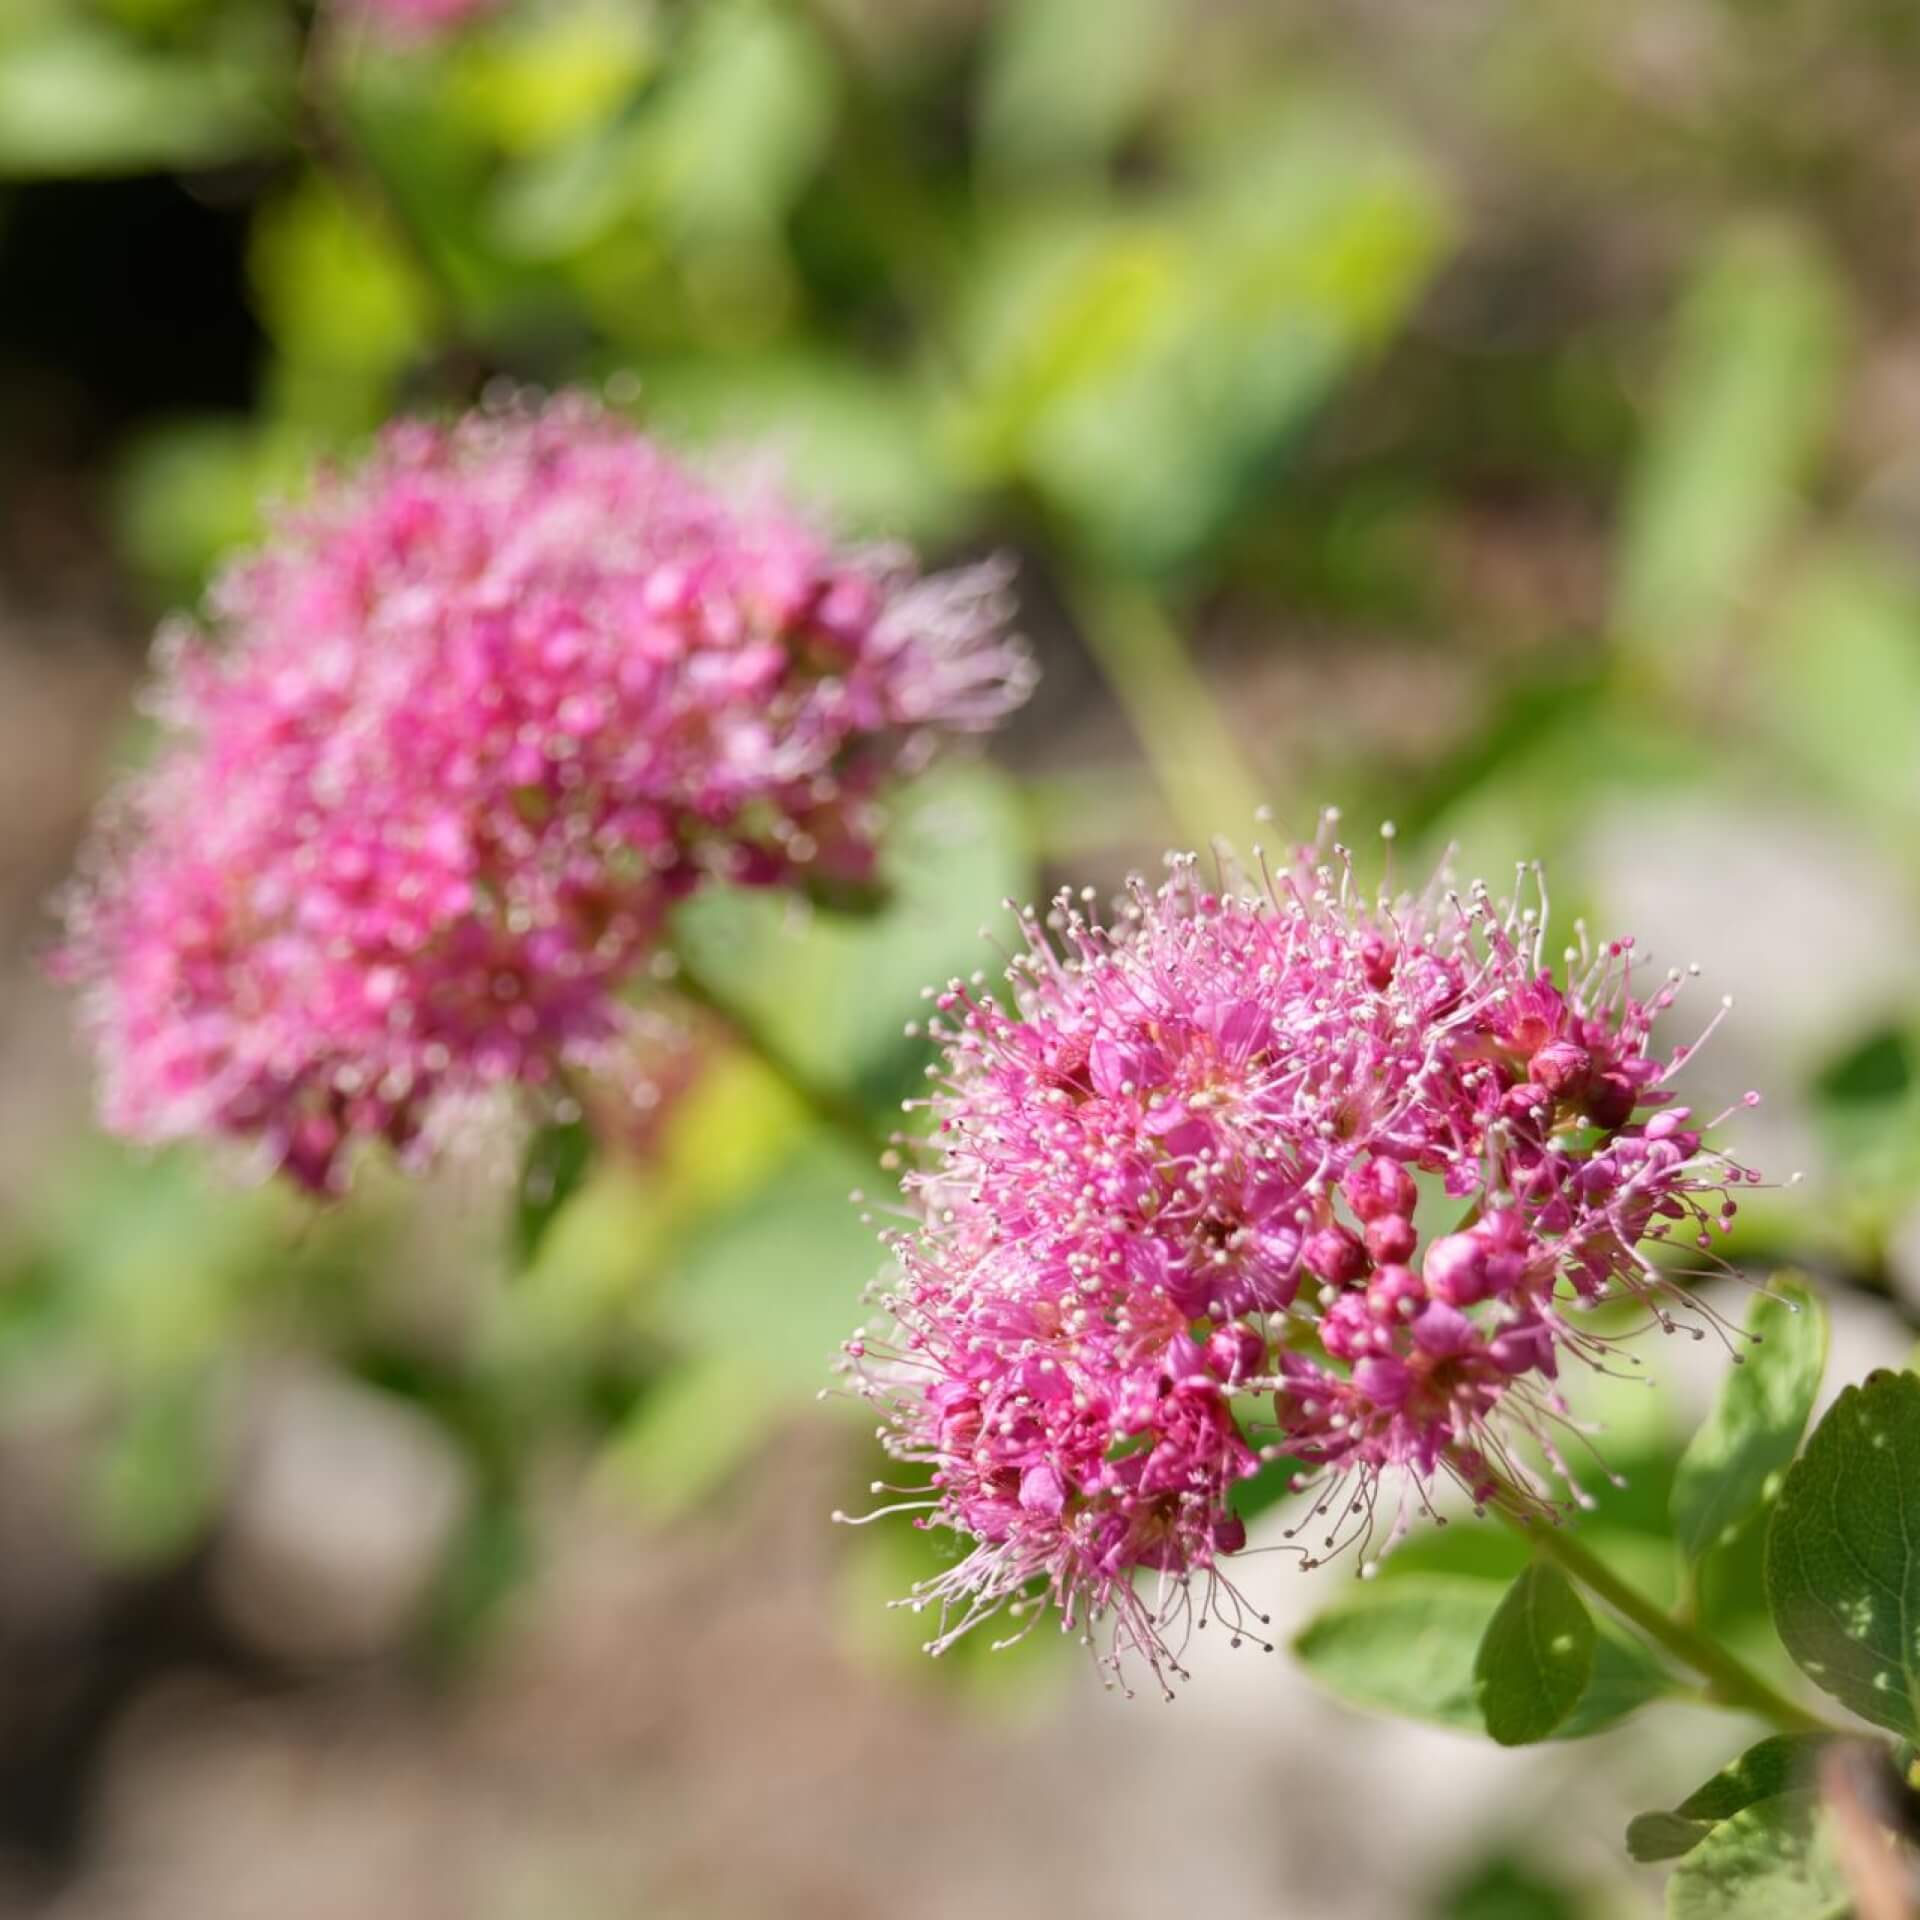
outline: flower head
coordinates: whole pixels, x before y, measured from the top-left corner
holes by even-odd
[[[437,426],[397,425],[359,473],[334,477],[215,585],[206,625],[164,635],[154,709],[163,733],[157,760],[118,799],[70,911],[62,969],[85,986],[109,1125],[146,1140],[209,1132],[262,1142],[273,1161],[316,1189],[340,1182],[344,1146],[361,1135],[411,1146],[444,1101],[504,1083],[548,1086],[567,1064],[592,1065],[624,1027],[620,989],[649,954],[671,901],[710,878],[746,884],[859,880],[871,868],[881,782],[921,758],[939,730],[984,728],[1025,694],[1031,669],[1005,633],[1004,573],[995,565],[924,579],[894,550],[841,551],[759,485],[724,493],[612,415],[577,396]]]
[[[1603,1350],[1577,1311],[1624,1291],[1671,1320],[1650,1243],[1710,1237],[1734,1212],[1726,1189],[1751,1176],[1712,1150],[1666,1084],[1689,1048],[1658,1056],[1650,1032],[1678,977],[1641,989],[1628,940],[1575,952],[1561,981],[1544,965],[1545,901],[1497,903],[1484,888],[1368,898],[1339,850],[1316,847],[1279,876],[1210,886],[1187,858],[1156,891],[1135,884],[1113,929],[1100,929],[1065,895],[1045,929],[1029,914],[1007,1005],[955,983],[940,998],[945,1059],[929,1163],[910,1179],[923,1224],[897,1241],[888,1330],[850,1343],[850,1377],[886,1412],[893,1452],[932,1470],[923,1520],[970,1538],[971,1551],[912,1601],[939,1610],[935,1650],[1000,1608],[1057,1607],[1071,1627],[1110,1622],[1109,1662],[1130,1651],[1177,1672],[1176,1627],[1217,1614],[1244,1633],[1249,1611],[1220,1566],[1245,1541],[1233,1490],[1271,1457],[1301,1462],[1331,1548],[1374,1535],[1385,1480],[1401,1487],[1393,1532],[1448,1479],[1477,1501],[1541,1502],[1551,1490],[1535,1459],[1564,1474],[1559,1363]]]

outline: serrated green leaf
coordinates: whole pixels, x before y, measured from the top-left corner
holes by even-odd
[[[1669,1920],[1845,1920],[1852,1910],[1851,1897],[1832,1850],[1815,1793],[1796,1790],[1756,1802],[1715,1827],[1675,1871],[1668,1888]]]
[[[1677,1541],[1689,1559],[1695,1560],[1729,1540],[1766,1505],[1797,1448],[1824,1372],[1828,1341],[1824,1304],[1802,1280],[1786,1276],[1754,1301],[1745,1326],[1757,1340],[1728,1375],[1717,1402],[1683,1453],[1673,1488],[1672,1511]]]
[[[584,1183],[593,1161],[594,1139],[585,1119],[572,1119],[540,1126],[527,1146],[517,1193],[513,1226],[513,1244],[518,1266],[530,1266],[556,1216]]]
[[[1525,1569],[1503,1597],[1477,1650],[1474,1671],[1476,1694],[1488,1732],[1501,1745],[1525,1745],[1544,1739],[1568,1718],[1585,1691],[1593,1671],[1596,1633],[1592,1616],[1565,1576],[1545,1561],[1536,1561]]]
[[[1828,1738],[1824,1735],[1774,1735],[1754,1745],[1693,1792],[1674,1809],[1637,1815],[1626,1831],[1630,1856],[1644,1863],[1680,1857],[1693,1849],[1715,1825],[1759,1801],[1772,1798],[1793,1789],[1806,1778],[1813,1757]]]
[[[1769,1526],[1765,1582],[1774,1625],[1790,1654],[1815,1683],[1861,1716],[1908,1737],[1920,1731],[1920,1377],[1883,1371],[1841,1393],[1786,1476]]]
[[[1307,1625],[1295,1638],[1292,1650],[1319,1682],[1353,1704],[1478,1734],[1486,1732],[1475,1677],[1475,1660],[1501,1596],[1490,1581],[1457,1575],[1419,1574],[1356,1585],[1348,1596]],[[1589,1688],[1559,1730],[1561,1737],[1576,1737],[1612,1724],[1672,1687],[1670,1676],[1632,1643],[1606,1625],[1599,1627]]]

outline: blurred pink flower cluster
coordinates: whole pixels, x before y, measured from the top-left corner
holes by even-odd
[[[1567,1471],[1559,1362],[1605,1354],[1574,1310],[1627,1293],[1670,1322],[1669,1287],[1649,1244],[1708,1247],[1735,1212],[1729,1189],[1755,1177],[1712,1149],[1667,1082],[1691,1048],[1657,1056],[1650,1031],[1680,981],[1637,984],[1630,940],[1572,954],[1559,983],[1544,963],[1545,901],[1497,903],[1484,888],[1369,899],[1342,851],[1320,846],[1278,875],[1209,886],[1185,858],[1156,891],[1136,883],[1115,930],[1101,930],[1065,895],[1045,929],[1029,916],[1007,1006],[956,983],[939,1000],[945,1060],[930,1164],[912,1177],[923,1225],[893,1241],[900,1273],[883,1300],[887,1324],[848,1343],[850,1380],[885,1412],[893,1453],[932,1470],[919,1521],[970,1537],[972,1550],[911,1600],[938,1613],[934,1652],[1001,1609],[1112,1629],[1105,1660],[1137,1652],[1165,1682],[1185,1628],[1215,1613],[1233,1634],[1249,1632],[1252,1611],[1219,1567],[1247,1538],[1233,1491],[1268,1459],[1293,1460],[1325,1552],[1389,1542],[1447,1479],[1475,1501],[1543,1506]]]
[[[261,1142],[272,1161],[315,1190],[338,1186],[355,1136],[414,1146],[441,1099],[507,1082],[548,1085],[568,1062],[591,1066],[622,1030],[621,988],[654,947],[669,903],[704,882],[858,881],[871,872],[882,780],[919,763],[939,730],[985,728],[1025,695],[1031,664],[1006,633],[1005,573],[994,565],[922,579],[898,551],[842,552],[754,480],[722,491],[589,399],[479,413],[452,427],[394,426],[359,473],[333,477],[213,588],[207,624],[165,634],[153,710],[163,733],[157,759],[114,803],[69,909],[62,970],[84,985],[110,1126],[146,1140],[209,1132]]]
[[[346,9],[399,39],[427,40],[500,10],[505,0],[340,0]]]

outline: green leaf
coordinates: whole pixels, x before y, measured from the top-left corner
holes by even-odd
[[[1668,1890],[1668,1914],[1674,1920],[1838,1920],[1852,1912],[1852,1900],[1836,1860],[1813,1791],[1793,1791],[1756,1802],[1714,1828],[1675,1871]]]
[[[1738,230],[1713,248],[1685,300],[1654,423],[1628,503],[1617,612],[1623,644],[1658,672],[1669,673],[1673,659],[1715,639],[1796,510],[1795,493],[1824,432],[1839,353],[1839,300],[1829,267],[1801,235],[1791,229],[1754,226]]]
[[[1716,1825],[1757,1802],[1783,1794],[1803,1782],[1814,1757],[1828,1737],[1824,1735],[1772,1735],[1746,1751],[1671,1810],[1638,1815],[1627,1828],[1627,1849],[1634,1859],[1647,1863],[1678,1857],[1690,1852]]]
[[[924,1039],[904,1037],[903,1025],[926,1015],[923,989],[992,962],[981,938],[983,915],[1009,894],[1025,896],[1031,876],[1017,796],[1007,781],[987,767],[955,765],[937,771],[898,796],[882,859],[887,901],[880,911],[859,916],[797,909],[791,900],[742,889],[711,889],[686,903],[675,915],[675,937],[697,974],[725,1005],[750,1017],[786,1060],[819,1084],[895,1099],[917,1076],[926,1059]]]
[[[1353,1704],[1478,1734],[1486,1732],[1475,1669],[1476,1657],[1501,1598],[1490,1581],[1458,1575],[1416,1574],[1356,1585],[1347,1596],[1307,1625],[1295,1638],[1292,1651],[1323,1685]],[[1577,1737],[1611,1724],[1673,1687],[1670,1676],[1632,1643],[1604,1624],[1598,1630],[1589,1689],[1559,1729],[1562,1737]]]
[[[1597,1625],[1591,1677],[1574,1710],[1556,1730],[1554,1737],[1561,1739],[1581,1738],[1615,1724],[1643,1706],[1675,1690],[1675,1679],[1642,1641],[1608,1624]]]
[[[1448,223],[1440,181],[1399,141],[1349,101],[1306,95],[1276,102],[1222,130],[1180,184],[1115,213],[1056,207],[1000,226],[971,280],[960,345],[973,377],[956,421],[956,450],[987,479],[1018,478],[1066,515],[1101,559],[1125,574],[1173,571],[1193,563],[1263,489],[1300,431],[1347,370],[1392,336],[1440,257]]]
[[[1824,1306],[1801,1279],[1778,1279],[1770,1292],[1756,1296],[1745,1325],[1758,1342],[1729,1373],[1716,1405],[1683,1452],[1673,1488],[1672,1511],[1678,1544],[1691,1561],[1730,1540],[1778,1491],[1779,1478],[1793,1458],[1817,1394],[1827,1355],[1828,1333]]]
[[[715,1492],[764,1440],[784,1407],[780,1398],[757,1391],[751,1373],[722,1352],[681,1360],[647,1391],[637,1408],[612,1437],[598,1467],[598,1478],[616,1494],[630,1498],[655,1520],[674,1517]]]
[[[1167,74],[1179,23],[1176,11],[1161,0],[1031,0],[999,12],[988,55],[980,100],[981,141],[987,167],[1030,195],[1036,176],[1046,171],[1092,169],[1125,136]]]
[[[827,1379],[829,1366],[858,1318],[861,1290],[884,1262],[871,1225],[865,1225],[847,1195],[864,1168],[838,1143],[821,1141],[806,1147],[769,1181],[722,1217],[712,1218],[669,1280],[664,1303],[669,1320],[735,1362],[737,1378],[756,1389],[812,1396]]]
[[[530,1266],[556,1216],[582,1185],[593,1163],[594,1139],[584,1118],[542,1125],[534,1134],[527,1148],[517,1193],[513,1227],[513,1244],[518,1266]]]
[[[150,50],[131,37],[76,22],[14,40],[0,38],[0,177],[26,178],[113,174],[216,165],[278,144],[271,103],[284,82],[269,47],[234,47],[230,53],[193,57]]]
[[[1920,1413],[1920,1377],[1883,1371],[1842,1392],[1785,1478],[1769,1529],[1766,1559],[1766,1592],[1777,1632],[1794,1659],[1817,1684],[1861,1716],[1910,1738],[1920,1731]]]
[[[1501,1745],[1525,1745],[1544,1739],[1566,1720],[1580,1700],[1593,1673],[1596,1632],[1592,1617],[1565,1575],[1548,1563],[1538,1560],[1525,1569],[1500,1602],[1477,1651],[1474,1670],[1476,1692],[1488,1732]]]
[[[1640,1814],[1630,1821],[1626,1831],[1626,1846],[1630,1859],[1643,1864],[1654,1864],[1681,1857],[1690,1852],[1712,1829],[1711,1824],[1687,1819],[1676,1812],[1662,1810]]]
[[[1306,1626],[1291,1643],[1294,1654],[1321,1683],[1353,1704],[1475,1733],[1485,1731],[1476,1691],[1474,1660],[1496,1603],[1488,1584],[1464,1577],[1421,1576],[1362,1586]]]
[[[1823,1734],[1773,1735],[1755,1744],[1683,1800],[1675,1811],[1687,1818],[1710,1822],[1726,1819],[1757,1801],[1774,1797],[1805,1784],[1807,1770],[1829,1736]]]

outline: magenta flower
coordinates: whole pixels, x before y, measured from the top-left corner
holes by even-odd
[[[1332,1515],[1323,1551],[1397,1535],[1445,1479],[1479,1502],[1540,1505],[1553,1493],[1511,1439],[1523,1432],[1567,1481],[1558,1364],[1603,1352],[1577,1310],[1625,1292],[1668,1323],[1674,1282],[1649,1249],[1724,1229],[1734,1210],[1727,1188],[1754,1177],[1708,1147],[1667,1083],[1690,1049],[1656,1055],[1650,1027],[1674,998],[1677,976],[1641,990],[1627,940],[1578,956],[1560,983],[1543,964],[1545,910],[1432,886],[1418,897],[1367,899],[1345,858],[1310,849],[1282,877],[1209,889],[1186,858],[1157,891],[1134,886],[1116,931],[1101,931],[1064,895],[1046,933],[1029,917],[1007,1007],[956,984],[940,997],[945,1058],[930,1165],[910,1179],[924,1224],[898,1239],[887,1332],[850,1342],[850,1378],[885,1411],[896,1456],[931,1469],[920,1521],[966,1535],[972,1550],[910,1602],[938,1613],[933,1652],[1002,1608],[1108,1635],[1103,1660],[1139,1653],[1161,1679],[1179,1671],[1179,1631],[1214,1614],[1241,1635],[1251,1612],[1220,1566],[1245,1540],[1232,1492],[1268,1458],[1297,1460],[1313,1516]]]
[[[438,427],[398,425],[357,475],[323,478],[314,499],[215,586],[207,627],[166,634],[154,707],[163,735],[156,762],[120,796],[70,907],[62,970],[83,985],[112,1128],[147,1141],[211,1133],[261,1142],[271,1160],[316,1190],[340,1184],[345,1145],[365,1135],[412,1147],[442,1103],[507,1082],[544,1088],[569,1064],[592,1068],[626,1024],[620,992],[655,945],[668,904],[709,878],[744,884],[860,880],[872,869],[881,782],[923,758],[937,731],[990,726],[1031,684],[1028,656],[1005,635],[1005,573],[995,565],[924,579],[894,550],[842,552],[758,485],[724,493],[593,403],[576,397]]]

